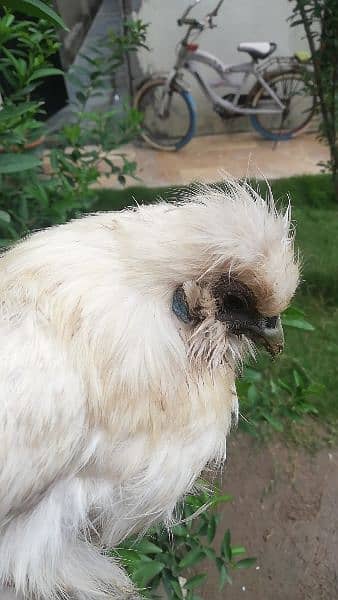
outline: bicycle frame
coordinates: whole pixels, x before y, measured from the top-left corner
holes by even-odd
[[[189,71],[195,78],[205,95],[212,103],[214,107],[220,107],[230,112],[246,115],[263,113],[266,114],[278,114],[282,113],[285,107],[278,97],[264,79],[258,69],[254,60],[238,64],[230,65],[226,65],[215,56],[208,52],[200,50],[191,51],[182,44],[174,67],[167,78],[166,91],[168,92],[176,79],[180,77],[183,69]],[[265,109],[264,108],[258,109],[238,106],[238,102],[241,95],[244,91],[246,82],[250,75],[253,75],[257,81],[261,84],[276,104],[276,109],[271,108]],[[207,83],[196,66],[200,64],[206,65],[216,72],[220,78],[220,82],[236,90],[234,101],[232,102],[221,97],[214,90],[215,85]],[[227,76],[236,73],[244,73],[240,86],[236,86],[231,83]]]
[[[159,112],[163,117],[168,109],[170,102],[170,90],[175,82],[181,77],[181,71],[186,70],[193,75],[205,95],[215,109],[222,109],[232,113],[245,115],[256,114],[281,114],[286,107],[271,88],[261,74],[262,68],[257,66],[257,61],[253,59],[247,62],[231,65],[227,65],[211,53],[202,50],[198,50],[198,46],[192,50],[189,43],[189,37],[197,25],[191,24],[179,44],[178,54],[174,67],[168,76]],[[239,106],[238,103],[241,95],[244,91],[247,80],[252,75],[260,83],[267,93],[276,104],[276,108],[261,109]],[[197,68],[198,64],[206,65],[216,72],[220,78],[220,82],[236,90],[233,102],[225,99],[218,95],[213,89],[216,85],[209,85]],[[233,85],[228,78],[228,74],[243,73],[243,77],[240,86]],[[209,26],[213,28],[211,17],[216,16],[223,0],[221,0],[213,12],[207,15]],[[189,7],[181,18],[181,23],[191,9],[200,0],[196,1]],[[199,34],[205,29],[205,25],[199,23]]]

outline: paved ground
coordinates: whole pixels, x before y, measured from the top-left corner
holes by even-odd
[[[172,184],[186,184],[197,180],[211,182],[222,178],[222,170],[236,177],[244,176],[248,173],[253,176],[264,176],[270,179],[300,174],[319,173],[320,169],[318,162],[328,160],[328,150],[323,144],[319,143],[314,134],[304,134],[298,138],[285,142],[281,142],[275,147],[272,142],[266,141],[259,137],[253,132],[247,133],[227,134],[197,137],[189,144],[179,152],[163,152],[140,146],[128,145],[124,149],[130,159],[136,160],[138,167],[138,174],[145,186],[164,186]],[[116,178],[102,178],[100,185],[104,187],[116,187]],[[136,185],[133,181],[129,179],[128,185]]]

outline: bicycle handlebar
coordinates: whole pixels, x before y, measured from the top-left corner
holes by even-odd
[[[216,6],[214,10],[209,13],[208,13],[207,17],[216,17],[220,8],[224,1],[225,0],[220,0]]]
[[[195,0],[195,2],[187,7],[187,8],[184,12],[182,16],[179,20],[183,22],[185,19],[185,18],[194,6],[198,4],[201,1],[199,0]]]
[[[180,26],[184,25],[188,25],[193,28],[200,29],[198,30],[202,30],[205,28],[205,24],[195,19],[191,19],[181,18],[177,20],[177,24]]]
[[[183,13],[182,17],[177,20],[177,24],[180,26],[185,25],[189,25],[190,27],[198,29],[202,31],[206,26],[204,23],[195,19],[188,19],[186,18],[191,9],[198,4],[201,0],[196,0],[193,4],[189,5],[187,9]],[[224,1],[225,0],[219,0],[215,8],[209,13],[205,17],[205,19],[209,28],[213,28],[217,26],[213,22],[213,17],[217,16],[220,8]]]

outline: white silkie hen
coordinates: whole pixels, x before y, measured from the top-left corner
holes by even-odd
[[[154,521],[169,519],[178,500],[189,490],[207,463],[224,460],[226,439],[233,413],[238,413],[235,386],[236,367],[260,340],[275,354],[282,349],[283,337],[279,316],[293,296],[298,280],[298,266],[294,254],[289,212],[278,214],[271,199],[265,202],[245,184],[230,182],[224,191],[206,186],[178,204],[161,203],[117,213],[96,214],[33,234],[1,257],[0,440],[0,564],[1,598],[19,597],[49,600],[56,598],[84,600],[133,599],[139,596],[120,567],[104,554],[103,549],[116,546],[128,533],[143,530]]]

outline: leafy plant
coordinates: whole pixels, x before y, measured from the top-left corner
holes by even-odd
[[[98,42],[98,46],[89,55],[83,56],[84,65],[78,65],[70,69],[67,77],[75,90],[75,99],[71,106],[72,118],[59,134],[57,144],[61,151],[56,148],[51,153],[52,168],[74,184],[74,190],[77,194],[76,183],[83,182],[83,173],[86,172],[89,178],[88,184],[93,183],[99,178],[99,165],[105,165],[104,176],[115,175],[123,185],[127,176],[135,176],[136,163],[129,160],[124,153],[114,154],[114,161],[108,156],[109,152],[119,147],[137,135],[140,124],[140,115],[135,109],[125,107],[123,115],[119,107],[98,111],[90,110],[89,103],[91,99],[104,95],[108,87],[114,93],[116,74],[123,63],[126,53],[134,51],[140,46],[145,46],[146,26],[140,21],[127,21],[122,35],[110,33]],[[96,199],[96,194],[91,190],[92,200]],[[78,190],[83,194],[83,189]],[[89,184],[86,191],[89,192]]]
[[[298,422],[306,415],[316,416],[318,412],[314,400],[323,394],[324,387],[317,383],[313,382],[310,376],[298,361],[288,359],[291,367],[285,376],[270,376],[268,368],[262,369],[249,367],[245,369],[243,377],[237,383],[237,390],[239,395],[241,408],[244,418],[241,422],[241,427],[257,436],[261,434],[261,427],[267,426],[271,431],[283,432],[290,422]],[[295,307],[289,307],[282,316],[283,327],[289,327],[308,332],[313,331],[314,327],[304,318],[304,312]]]
[[[206,560],[214,562],[219,572],[219,588],[222,589],[226,583],[231,583],[231,571],[250,567],[256,562],[256,558],[240,558],[247,552],[243,546],[233,545],[229,528],[223,536],[217,552],[213,544],[220,521],[220,515],[215,511],[218,506],[231,500],[231,496],[203,491],[196,495],[187,496],[178,511],[181,516],[180,522],[167,528],[156,526],[143,539],[135,538],[128,539],[118,550],[112,551],[112,555],[119,558],[138,588],[142,590],[143,596],[154,600],[161,597],[156,593],[164,590],[168,599],[200,600],[196,590],[205,582],[207,575],[204,571]]]
[[[242,410],[245,415],[245,419],[242,423],[243,428],[257,435],[260,425],[267,424],[274,430],[280,432],[284,431],[286,423],[299,421],[306,415],[317,415],[318,411],[313,401],[317,396],[322,394],[324,389],[322,385],[311,382],[307,373],[296,367],[291,372],[287,379],[279,377],[275,379],[271,377],[266,378],[266,373],[250,368],[246,369],[244,377],[238,382],[238,389]]]
[[[315,329],[313,325],[305,319],[305,313],[300,309],[294,306],[290,306],[290,307],[286,309],[282,315],[282,323],[284,327],[289,327],[306,331],[314,331]]]
[[[0,5],[4,6],[8,8],[13,11],[17,11],[29,16],[37,17],[37,18],[46,20],[49,24],[67,30],[67,28],[63,21],[60,17],[47,3],[40,0],[0,0]]]
[[[2,103],[0,115],[0,174],[5,174],[25,171],[39,166],[40,161],[25,150],[41,137],[42,132],[41,117],[43,102],[36,100],[32,100],[31,95],[45,78],[62,73],[59,69],[55,69],[50,62],[50,57],[57,51],[59,44],[54,31],[45,20],[37,22],[29,20],[17,21],[13,15],[6,10],[0,19],[0,50],[2,58],[0,65],[0,92]]]
[[[42,102],[30,100],[30,94],[44,77],[55,73],[48,65],[48,59],[58,46],[45,21],[33,22],[26,20],[18,24],[8,11],[0,21],[0,49],[8,50],[8,62],[2,66],[7,89],[4,106],[0,112],[0,144],[9,151],[0,155],[0,245],[7,246],[32,230],[63,222],[91,209],[97,198],[96,184],[104,167],[106,177],[113,175],[124,185],[127,176],[135,177],[136,163],[132,161],[122,152],[112,154],[108,153],[133,138],[138,130],[140,116],[134,110],[126,109],[123,115],[117,106],[104,111],[91,111],[87,105],[93,97],[101,94],[105,83],[110,89],[115,72],[123,62],[125,52],[135,50],[138,44],[145,44],[146,28],[140,21],[127,23],[121,36],[109,34],[88,57],[83,57],[86,66],[74,67],[69,75],[76,90],[76,98],[72,107],[72,118],[53,140],[54,145],[43,163],[38,152],[27,151],[27,139],[30,134],[42,130],[39,115],[42,108]],[[13,74],[11,64],[18,60],[22,76],[19,83]],[[11,51],[11,42],[15,36],[19,39],[15,49]]]
[[[338,201],[338,143],[337,139],[338,119],[338,63],[337,59],[338,49],[337,41],[338,21],[338,5],[337,0],[293,0],[294,4],[291,20],[291,27],[303,25],[307,41],[310,49],[313,66],[313,78],[306,80],[312,91],[317,98],[321,115],[320,128],[320,137],[326,140],[330,151],[330,160],[326,166],[330,169],[333,177],[336,197]]]

